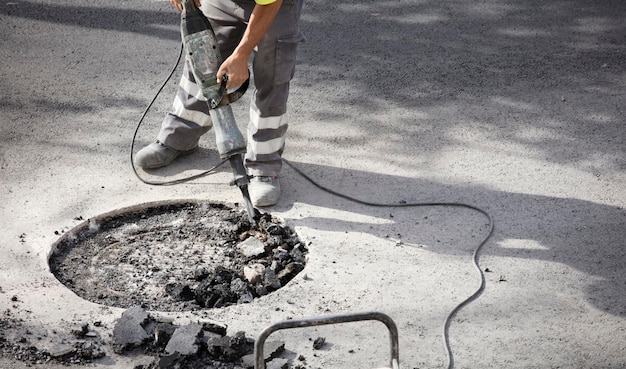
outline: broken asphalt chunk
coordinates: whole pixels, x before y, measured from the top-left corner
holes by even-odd
[[[253,237],[249,237],[244,241],[238,244],[237,247],[240,253],[246,257],[250,258],[259,256],[265,253],[265,247],[263,242]]]
[[[178,353],[187,356],[197,354],[199,347],[199,343],[203,335],[202,325],[193,323],[177,328],[174,332],[165,349],[168,354]]]
[[[123,312],[121,317],[116,323],[113,330],[113,343],[115,352],[120,352],[138,347],[151,340],[153,327],[152,326],[154,322],[149,316],[146,311],[139,307],[132,307]]]
[[[263,353],[264,355],[264,359],[266,362],[276,358],[285,351],[285,341],[267,341],[264,345]],[[244,355],[241,359],[241,365],[246,369],[250,368],[254,368],[255,364],[255,353]]]

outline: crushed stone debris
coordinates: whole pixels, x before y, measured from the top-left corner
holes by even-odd
[[[49,363],[58,363],[69,366],[93,364],[104,358],[112,351],[122,356],[127,355],[135,356],[141,354],[153,358],[148,364],[138,365],[135,369],[187,369],[196,368],[247,369],[254,368],[255,363],[254,348],[254,339],[246,336],[246,332],[240,331],[230,336],[226,334],[226,326],[212,321],[192,323],[179,325],[156,318],[140,307],[131,307],[123,312],[117,320],[111,334],[101,333],[93,338],[86,335],[77,338],[75,328],[65,333],[55,331],[54,336],[57,342],[46,349],[40,349],[32,344],[32,333],[25,333],[32,330],[21,322],[1,317],[0,322],[0,357],[12,359],[34,365]],[[289,368],[291,359],[282,356],[286,351],[284,341],[266,341],[264,355],[267,368]],[[299,355],[295,367],[305,369],[303,356]],[[7,332],[22,332],[12,337]],[[102,339],[112,336],[112,341]]]

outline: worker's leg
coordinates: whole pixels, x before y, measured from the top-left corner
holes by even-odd
[[[253,175],[249,188],[251,199],[256,206],[269,206],[276,203],[280,195],[280,185],[277,178],[282,166],[281,156],[284,149],[286,132],[288,125],[286,108],[289,90],[289,85],[295,70],[297,44],[303,40],[299,30],[299,20],[302,7],[302,0],[283,0],[283,4],[272,25],[258,46],[253,61],[253,74],[254,88],[251,95],[250,120],[248,126],[246,165],[249,174]],[[246,23],[255,5],[254,0],[206,0],[207,6],[203,10],[215,25],[217,38],[223,42],[221,46],[228,50],[224,55],[230,55],[242,36],[229,38],[228,34],[232,35],[241,29],[239,23],[233,21],[232,16]]]
[[[286,132],[288,127],[287,108],[289,85],[295,70],[297,45],[304,39],[299,30],[299,20],[302,7],[302,0],[283,0],[283,4],[271,27],[258,46],[253,63],[253,75],[255,88],[252,95],[250,111],[250,121],[248,127],[248,144],[246,156],[246,165],[250,175],[275,177],[279,174],[282,164],[281,156],[284,149]]]
[[[162,123],[160,132],[157,139],[167,146],[176,150],[190,150],[197,147],[200,136],[207,132],[212,126],[206,99],[203,95],[201,90],[196,83],[188,65],[185,63],[183,74],[180,81],[179,86],[170,111],[165,117]]]
[[[135,157],[136,164],[144,168],[158,168],[169,164],[178,156],[192,152],[197,148],[200,137],[211,129],[212,125],[206,100],[197,84],[186,61],[178,89],[170,111],[164,118],[156,141],[138,152]],[[216,2],[212,0],[204,2],[201,8],[212,24],[223,56],[230,55],[242,36],[246,26],[245,20],[232,13],[237,8],[231,0]],[[216,4],[224,8],[218,8]]]
[[[206,100],[195,81],[187,63],[185,63],[185,71],[182,76],[177,95],[173,103],[172,110],[164,119],[158,140],[169,147],[179,150],[188,150],[196,146],[200,137],[212,127]],[[242,37],[246,27],[246,17],[250,17],[248,9],[240,7],[233,0],[203,0],[201,9],[210,22],[217,39],[223,59],[227,58],[238,44]]]
[[[197,149],[199,137],[211,128],[211,122],[206,101],[195,82],[189,68],[185,65],[178,89],[170,111],[165,117],[162,122],[160,131],[157,137],[157,141],[150,144],[136,153],[134,160],[136,165],[145,169],[159,168],[168,165],[179,156],[189,154]]]

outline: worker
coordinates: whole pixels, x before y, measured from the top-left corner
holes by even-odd
[[[281,192],[279,179],[288,121],[286,112],[290,81],[294,76],[297,44],[304,40],[299,28],[299,22],[303,0],[194,0],[213,27],[224,60],[217,73],[217,82],[221,83],[221,77],[228,74],[227,89],[232,90],[246,81],[249,77],[248,62],[252,53],[252,73],[254,88],[251,95],[245,164],[250,179],[249,190],[252,203],[257,207],[271,206],[277,203]],[[178,157],[197,151],[199,138],[211,129],[212,125],[207,102],[196,82],[189,66],[185,63],[180,83],[170,111],[164,118],[156,141],[141,149],[135,156],[135,164],[145,169],[153,169],[168,165]],[[170,0],[171,4],[180,12],[182,8],[181,0]]]

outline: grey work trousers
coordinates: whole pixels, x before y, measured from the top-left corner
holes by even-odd
[[[299,31],[299,20],[304,0],[283,0],[283,3],[271,27],[256,48],[252,64],[253,85],[250,107],[250,118],[247,129],[247,150],[245,158],[246,166],[250,175],[265,176],[277,176],[282,166],[281,156],[284,149],[286,131],[288,127],[287,112],[287,103],[290,82],[294,75],[295,69],[297,44],[305,39]],[[170,111],[164,119],[157,139],[165,145],[178,150],[189,150],[197,146],[200,137],[211,129],[212,125],[207,103],[186,62],[178,89]],[[202,0],[201,9],[210,22],[214,30],[224,59],[231,55],[244,34],[250,15],[255,5],[254,0]]]

